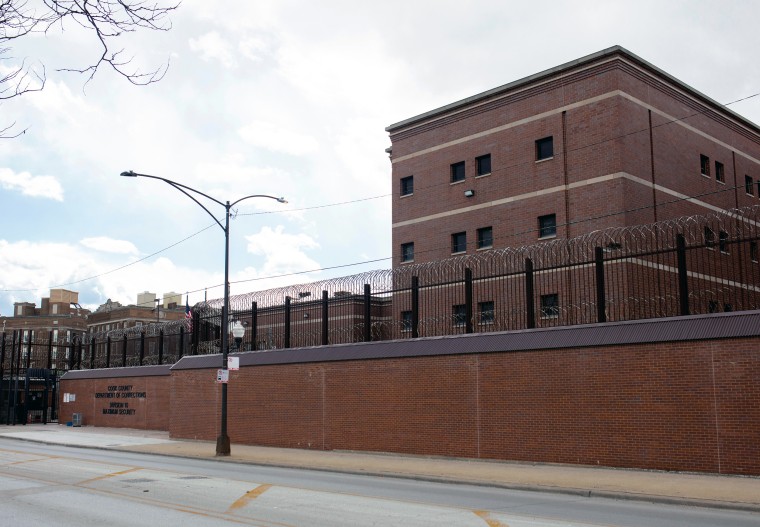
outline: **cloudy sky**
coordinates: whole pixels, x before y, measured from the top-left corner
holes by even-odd
[[[256,198],[241,203],[231,226],[231,277],[233,294],[390,267],[390,163],[384,150],[390,145],[386,125],[618,44],[723,104],[760,93],[760,33],[757,29],[760,1],[605,1],[387,0],[383,2],[258,0],[248,2],[185,0],[171,18],[173,29],[165,33],[127,35],[122,44],[136,65],[148,70],[170,60],[169,71],[160,83],[137,88],[105,68],[87,84],[84,76],[55,70],[89,65],[99,52],[91,37],[70,27],[21,40],[0,64],[0,72],[21,61],[46,64],[46,89],[0,104],[0,129],[15,122],[23,136],[0,140],[0,314],[11,315],[13,301],[36,302],[57,286],[80,292],[80,304],[93,309],[108,299],[133,304],[141,291],[188,293],[190,303],[222,296],[224,240],[222,230],[193,202],[161,181],[118,177],[121,171],[132,170],[175,180],[226,202],[254,193],[286,197],[288,204]],[[760,124],[760,96],[729,106],[752,121]],[[205,202],[222,222],[224,208]]]

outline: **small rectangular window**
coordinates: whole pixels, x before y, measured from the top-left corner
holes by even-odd
[[[715,172],[716,172],[715,176],[717,181],[721,182],[725,182],[724,168],[723,164],[717,161],[715,161]]]
[[[543,138],[535,141],[536,156],[536,160],[538,161],[546,159],[549,159],[553,157],[553,136]]]
[[[487,154],[476,158],[477,166],[477,175],[482,176],[487,175],[491,173],[491,155]]]
[[[457,253],[466,252],[467,247],[466,238],[466,232],[459,232],[451,235],[452,253]]]
[[[453,183],[461,181],[464,181],[465,177],[465,162],[463,161],[461,162],[455,163],[451,165],[451,182]]]
[[[480,249],[491,248],[493,245],[493,241],[492,226],[477,229],[477,248]]]
[[[720,252],[728,254],[728,245],[729,235],[727,232],[723,231],[719,231],[719,248]]]
[[[454,326],[464,326],[466,323],[466,304],[460,304],[452,306],[452,318]]]
[[[551,294],[541,295],[540,300],[541,306],[540,306],[542,318],[558,318],[559,314],[559,308],[558,293]]]
[[[401,311],[401,332],[408,332],[412,330],[412,311]]]
[[[710,175],[710,161],[709,157],[704,155],[700,155],[700,165],[701,175],[709,177]]]
[[[747,175],[745,175],[745,192],[749,195],[754,195],[754,183],[753,178]]]
[[[556,214],[550,214],[548,215],[541,216],[538,218],[539,230],[539,238],[549,237],[556,236]]]
[[[401,262],[410,262],[414,260],[414,242],[409,242],[401,245]]]
[[[478,302],[478,319],[480,324],[494,324],[494,301],[487,301],[485,302]]]
[[[704,242],[705,246],[709,248],[714,247],[715,243],[715,235],[713,230],[710,227],[706,226],[704,228]]]
[[[403,196],[413,194],[414,189],[414,185],[413,176],[408,176],[400,179],[400,195]]]
[[[757,263],[758,261],[758,245],[756,241],[751,241],[750,244],[749,249],[750,257],[751,261]]]

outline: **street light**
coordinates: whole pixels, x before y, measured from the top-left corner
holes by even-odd
[[[229,308],[229,230],[230,209],[238,203],[246,199],[259,197],[273,199],[281,203],[288,203],[284,198],[267,195],[249,195],[230,203],[230,201],[223,202],[195,189],[180,183],[161,177],[137,173],[130,170],[119,174],[125,177],[143,177],[163,181],[187,196],[203,209],[217,224],[223,230],[225,237],[225,267],[224,290],[224,300],[221,325],[222,331],[221,339],[222,353],[222,369],[227,370],[228,346],[228,338],[229,328],[228,324]],[[227,431],[227,383],[222,383],[222,390],[220,435],[216,440],[216,456],[230,456],[230,441]],[[191,193],[204,197],[225,208],[225,220],[224,225],[200,202]]]
[[[242,341],[245,333],[245,329],[243,325],[237,320],[233,325],[232,332],[236,346],[237,351],[239,352],[241,347]]]

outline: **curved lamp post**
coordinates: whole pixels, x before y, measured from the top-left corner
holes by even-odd
[[[285,198],[259,194],[246,196],[231,203],[230,201],[223,202],[195,189],[180,183],[164,178],[130,171],[121,172],[120,176],[128,177],[141,177],[159,180],[164,182],[178,190],[191,199],[212,217],[219,227],[223,230],[225,237],[225,259],[224,300],[221,325],[222,369],[227,370],[227,364],[229,341],[228,335],[229,331],[228,319],[229,315],[229,230],[230,209],[235,205],[246,199],[259,197],[273,199],[281,203],[287,203]],[[227,383],[222,383],[221,419],[220,434],[216,440],[216,456],[230,456],[230,441],[227,431]],[[223,225],[193,194],[204,197],[225,208],[225,221]]]

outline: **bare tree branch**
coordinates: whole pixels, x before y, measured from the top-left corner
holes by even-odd
[[[30,5],[30,0],[0,0],[0,61],[10,60],[10,42],[35,32],[49,34],[55,30],[64,31],[64,22],[70,21],[91,32],[99,45],[99,52],[88,65],[80,67],[75,66],[60,68],[56,71],[73,72],[87,75],[86,86],[103,66],[109,68],[135,85],[145,85],[160,81],[168,71],[169,61],[150,71],[143,71],[131,65],[133,57],[125,57],[123,48],[114,49],[115,41],[124,34],[147,30],[154,31],[169,31],[172,27],[169,15],[180,6],[179,2],[165,5],[147,0],[39,0]],[[5,74],[0,74],[0,100],[14,98],[29,92],[43,90],[46,80],[45,65],[31,66],[24,59],[21,64]],[[12,125],[0,130],[0,138],[16,137],[26,130],[10,136]]]

